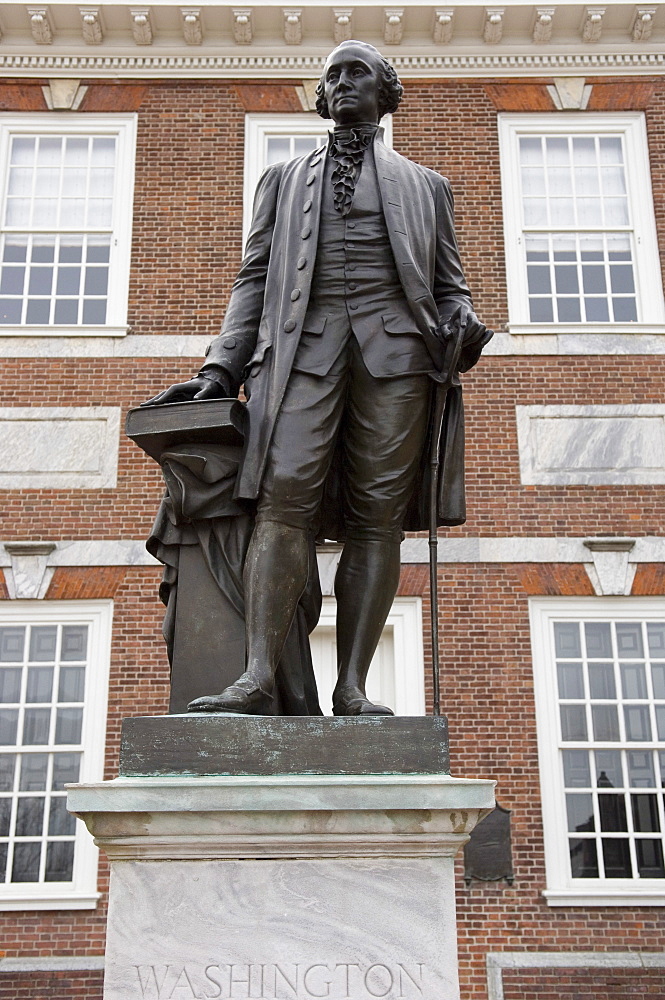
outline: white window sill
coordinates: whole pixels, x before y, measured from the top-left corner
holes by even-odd
[[[34,897],[20,896],[16,894],[0,897],[0,911],[61,910],[96,909],[101,893],[82,893],[62,892],[52,896],[44,896],[35,895]]]
[[[608,887],[586,888],[558,890],[544,890],[543,894],[549,907],[556,907],[570,906],[581,907],[598,907],[605,906],[628,907],[642,907],[646,906],[657,907],[665,906],[665,879],[661,887],[636,888],[633,884],[623,890]]]
[[[510,323],[507,327],[509,333],[514,336],[529,335],[553,335],[557,336],[566,335],[615,335],[620,334],[665,335],[665,323],[572,323],[568,324],[552,323],[537,323],[515,324]]]
[[[32,325],[14,326],[6,326],[0,325],[0,337],[123,337],[127,335],[129,327],[125,326],[95,325],[81,326]]]

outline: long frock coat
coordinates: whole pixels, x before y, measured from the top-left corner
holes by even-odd
[[[220,335],[211,343],[205,363],[223,366],[237,382],[246,382],[248,421],[244,455],[236,487],[237,498],[253,500],[258,497],[272,433],[288,381],[308,305],[316,255],[326,150],[322,150],[266,168],[257,188],[251,228],[242,265],[235,281]],[[459,305],[472,303],[462,269],[454,229],[453,200],[448,179],[411,161],[384,145],[382,128],[378,129],[374,142],[374,154],[382,205],[397,270],[407,301],[437,370],[444,366],[446,349],[438,331]],[[458,379],[449,392],[442,438],[439,498],[439,523],[458,524],[465,520],[463,476],[463,416]],[[427,455],[423,455],[422,475],[404,524],[406,530],[421,530],[427,526]],[[464,349],[457,369],[468,370],[480,357],[483,342]],[[326,537],[342,536],[344,525],[333,526],[329,517]],[[334,484],[328,495],[337,495]]]

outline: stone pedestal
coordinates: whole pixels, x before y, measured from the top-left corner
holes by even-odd
[[[493,781],[456,779],[442,774],[315,774],[125,777],[99,784],[71,786],[68,807],[81,816],[112,863],[104,1000],[215,998],[265,1000],[459,1000],[453,869],[454,857],[475,825],[493,806]]]

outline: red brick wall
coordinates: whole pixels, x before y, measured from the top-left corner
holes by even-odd
[[[497,778],[499,801],[512,810],[515,886],[459,883],[460,957],[464,1000],[486,1000],[485,954],[491,950],[656,950],[665,948],[660,909],[548,908],[541,895],[545,882],[527,598],[531,594],[590,594],[590,584],[581,565],[468,565],[440,566],[444,709],[449,713],[454,774]],[[297,108],[291,83],[237,87],[231,81],[183,82],[156,81],[129,86],[91,83],[85,110],[138,110],[139,123],[129,320],[133,334],[215,334],[241,254],[244,110]],[[520,485],[515,420],[515,404],[663,402],[664,358],[614,357],[491,357],[466,376],[469,522],[446,536],[662,534],[665,499],[661,487],[525,487]],[[497,107],[541,108],[547,82],[471,81],[407,81],[404,108],[394,121],[395,147],[403,153],[450,176],[455,195],[458,233],[468,278],[481,317],[499,331],[508,320],[496,121]],[[82,568],[58,569],[49,588],[49,599],[109,596],[115,598],[106,777],[114,777],[121,718],[138,714],[159,714],[166,710],[168,673],[160,629],[163,610],[157,599],[157,568]],[[117,490],[2,491],[4,539],[139,539],[147,536],[162,489],[159,471],[132,443],[121,437]],[[194,359],[44,359],[0,362],[4,405],[119,405],[123,411],[198,368]],[[0,914],[0,939],[6,955],[93,955],[104,950],[105,895],[96,911],[30,911]],[[594,91],[596,107],[646,108],[660,245],[665,247],[665,85],[658,81],[605,82]],[[0,977],[0,1000],[23,996],[98,998],[101,980],[97,972]],[[585,974],[506,971],[506,998],[547,998],[551,986],[564,996],[586,995]],[[592,975],[596,996],[664,994],[660,973]],[[8,82],[0,88],[0,109],[41,109],[44,101],[37,82]],[[404,568],[400,593],[424,595],[428,698],[431,697],[427,566]],[[660,565],[643,565],[635,575],[634,594],[664,594],[665,576]],[[106,892],[107,870],[102,860],[100,889]]]
[[[504,1000],[523,1000],[528,997],[532,1000],[588,1000],[653,1000],[665,997],[665,972],[661,969],[638,970],[634,969],[590,970],[574,969],[520,970],[504,970]]]
[[[0,1000],[102,1000],[103,982],[103,971],[72,971],[63,972],[0,973]]]

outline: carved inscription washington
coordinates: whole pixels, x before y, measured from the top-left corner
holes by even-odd
[[[424,996],[428,977],[425,964],[417,962],[379,963],[365,964],[350,962],[255,963],[245,964],[211,962],[205,966],[190,964],[147,964],[134,966],[133,981],[136,987],[136,997],[145,1000],[268,1000],[380,1000],[416,1000]]]

